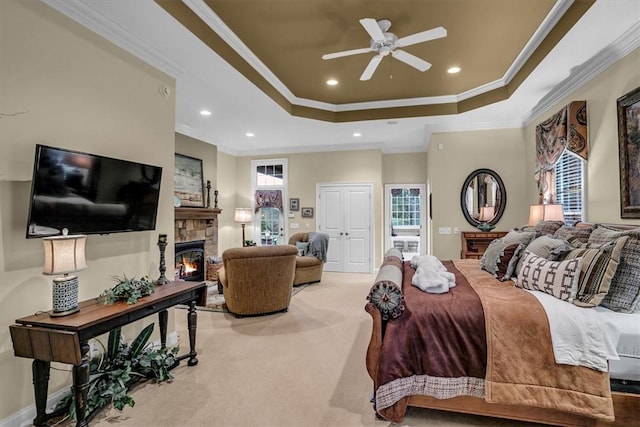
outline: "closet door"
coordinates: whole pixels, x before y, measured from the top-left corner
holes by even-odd
[[[372,189],[370,184],[320,184],[318,188],[318,231],[330,235],[327,262],[324,267],[325,271],[350,272],[360,272],[367,273],[371,271],[372,247]]]

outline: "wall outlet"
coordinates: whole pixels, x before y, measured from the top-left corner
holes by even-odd
[[[459,229],[458,227],[454,227],[453,230],[453,234],[459,234]]]
[[[442,235],[448,234],[452,234],[452,230],[451,227],[439,227],[438,232]]]
[[[289,226],[290,229],[298,229],[299,227],[299,223],[290,223]]]

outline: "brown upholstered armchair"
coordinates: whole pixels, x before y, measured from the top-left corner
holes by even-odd
[[[223,292],[228,310],[236,316],[246,316],[267,314],[287,311],[291,298],[297,251],[294,247],[287,245],[265,246],[233,248],[225,250],[222,255],[224,267],[218,271],[218,278],[223,288]]]
[[[294,286],[305,284],[320,282],[322,277],[324,261],[308,254],[307,255],[297,256],[294,280]],[[300,232],[292,235],[289,240],[289,244],[296,246],[300,250],[304,245],[304,243],[309,243],[309,233],[305,232]]]

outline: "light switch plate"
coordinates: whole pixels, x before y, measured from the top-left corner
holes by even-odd
[[[448,234],[452,234],[452,230],[451,227],[439,227],[439,234],[443,235]]]

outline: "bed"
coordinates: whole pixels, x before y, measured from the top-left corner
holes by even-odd
[[[369,296],[365,309],[373,318],[373,328],[366,359],[367,370],[374,383],[374,408],[379,417],[401,423],[407,407],[412,406],[520,420],[560,426],[636,426],[640,415],[640,394],[636,394],[640,375],[640,313],[621,313],[600,306],[602,295],[595,306],[583,307],[551,296],[551,304],[585,313],[616,331],[613,345],[619,357],[602,370],[583,364],[556,363],[556,333],[547,302],[534,291],[515,286],[513,280],[498,280],[496,273],[486,272],[481,260],[454,260],[441,262],[455,278],[455,286],[440,294],[425,292],[412,285],[416,270],[409,260],[403,260],[392,252],[387,252]],[[621,250],[618,260],[626,259],[624,269],[640,268],[640,263],[629,265],[638,254],[625,255],[626,242],[640,237],[640,232],[632,227],[607,224],[599,236],[626,235],[628,239],[616,246]],[[519,246],[521,259],[537,251],[533,239]],[[597,225],[585,224],[579,232],[596,230]],[[586,262],[582,255],[576,266],[579,271]],[[583,278],[578,270],[574,283]],[[578,241],[562,237],[578,247]],[[615,275],[611,269],[602,274]],[[529,230],[539,237],[539,230]]]

